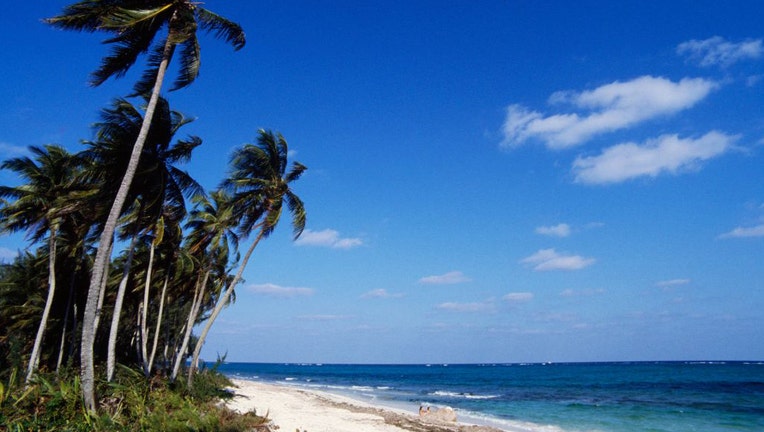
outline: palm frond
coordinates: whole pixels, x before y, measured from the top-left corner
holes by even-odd
[[[293,217],[292,221],[293,231],[293,239],[295,240],[299,238],[304,230],[306,225],[307,218],[304,204],[300,198],[291,191],[287,191],[285,194],[285,199],[288,208]]]
[[[171,91],[179,90],[191,84],[198,76],[201,63],[200,59],[201,52],[197,37],[192,35],[181,43],[180,62],[180,69]]]
[[[42,21],[60,29],[92,32],[100,30],[102,22],[102,17],[112,13],[119,7],[112,3],[94,0],[85,0],[65,7],[61,15],[45,19]]]
[[[110,54],[102,59],[101,66],[91,74],[91,85],[96,86],[101,84],[111,77],[119,78],[124,76],[127,72],[135,63],[139,56],[148,52],[151,47],[152,43],[162,26],[162,22],[150,22],[120,33],[113,38],[104,41],[105,44],[111,44],[112,48]]]
[[[116,7],[108,14],[103,15],[101,19],[100,27],[106,29],[112,29],[120,32],[138,25],[146,21],[152,20],[160,20],[162,14],[170,10],[173,5],[172,1],[166,4],[152,9],[130,9],[122,7]]]
[[[237,50],[243,48],[246,42],[245,34],[241,26],[227,19],[204,8],[198,7],[196,10],[198,20],[202,29],[214,34],[215,37],[223,39]]]
[[[292,166],[292,168],[289,172],[285,177],[286,182],[289,183],[298,180],[307,169],[305,165],[295,161]]]
[[[150,95],[155,84],[160,64],[163,58],[164,52],[164,40],[163,40],[156,44],[154,48],[148,56],[147,61],[147,68],[143,73],[140,79],[136,83],[130,96],[140,96],[147,97]]]

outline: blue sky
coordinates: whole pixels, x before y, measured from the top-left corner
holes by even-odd
[[[764,47],[761,23],[764,7],[759,1],[571,2],[501,1],[404,2],[295,1],[229,2],[210,0],[205,6],[242,24],[249,43],[240,53],[209,37],[203,38],[201,77],[191,87],[168,95],[172,107],[198,119],[184,130],[205,140],[186,169],[210,190],[223,178],[232,148],[254,140],[258,127],[282,131],[296,158],[310,168],[294,188],[308,206],[308,229],[295,244],[285,223],[255,254],[233,304],[221,315],[202,354],[208,358],[227,352],[231,361],[322,362],[505,362],[710,359],[763,359],[764,306]],[[20,2],[1,16],[0,158],[22,155],[26,146],[57,143],[77,151],[103,106],[128,92],[139,71],[95,89],[85,83],[107,50],[100,35],[61,32],[38,21],[58,13],[69,1]],[[0,237],[0,255],[9,260],[25,244],[22,236]],[[10,173],[0,172],[0,182],[15,182]]]

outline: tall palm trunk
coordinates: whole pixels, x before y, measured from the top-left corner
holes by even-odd
[[[108,342],[107,359],[107,381],[111,382],[114,375],[116,364],[116,346],[122,307],[132,265],[134,254],[135,245],[137,241],[137,234],[133,234],[128,252],[128,256],[123,268],[123,272],[118,289],[113,312]]]
[[[160,298],[159,310],[158,313],[157,322],[153,339],[152,349],[148,360],[147,376],[151,371],[152,369],[158,343],[159,334],[161,327],[163,315],[163,311],[166,297],[166,293],[170,277],[169,278],[169,273],[165,278]]]
[[[195,372],[203,344],[214,321],[228,302],[235,287],[241,279],[244,270],[255,248],[265,235],[265,227],[261,227],[257,237],[248,250],[234,278],[226,288],[216,304],[197,342],[189,369],[188,374],[188,386],[191,387],[193,380],[193,376]]]
[[[150,293],[150,288],[155,252],[155,245],[153,240],[151,243],[148,268],[144,288],[144,296],[141,320],[141,356],[143,363],[143,367],[145,376],[149,376],[151,367],[148,358],[148,352],[147,348],[148,344],[148,335],[147,324]]]
[[[170,379],[173,381],[177,378],[181,364],[185,358],[186,351],[188,347],[189,340],[192,333],[194,324],[196,321],[205,292],[206,287],[211,271],[208,269],[205,273],[201,285],[197,284],[193,301],[187,318],[187,322],[185,326],[185,330],[181,346],[176,355]]]
[[[30,358],[25,382],[29,383],[39,364],[40,352],[41,345],[46,328],[48,319],[53,302],[56,286],[56,275],[55,271],[56,255],[56,229],[54,225],[51,229],[49,241],[49,273],[48,281],[49,289],[42,317],[40,322]]]
[[[108,275],[110,270],[110,264],[111,263],[107,262],[107,266],[101,279],[100,284],[97,303],[96,314],[93,326],[93,331],[95,335],[99,328],[102,309],[105,296],[105,291],[108,279]],[[110,245],[109,256],[111,253],[111,247],[112,249],[114,244]]]
[[[58,357],[56,367],[56,374],[58,374],[63,361],[67,330],[70,314],[72,310],[74,298],[74,289],[76,280],[76,276],[80,267],[80,263],[78,261],[73,272],[71,273],[68,299],[63,323]],[[76,324],[73,328],[73,333],[76,328]],[[76,323],[76,316],[74,319]],[[76,309],[74,314],[76,315]]]
[[[128,166],[119,188],[100,237],[89,288],[84,312],[81,348],[81,382],[85,407],[88,411],[95,412],[97,407],[96,403],[95,386],[94,358],[95,324],[100,284],[109,262],[111,246],[118,219],[127,198],[149,130],[157,103],[159,98],[167,67],[173,55],[174,47],[171,33],[168,37],[164,47],[162,58],[157,71],[157,75],[150,99],[147,105],[142,125],[132,151]]]

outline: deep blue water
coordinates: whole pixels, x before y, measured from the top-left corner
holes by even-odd
[[[377,404],[404,408],[415,414],[420,404],[450,406],[457,410],[461,420],[482,422],[509,430],[554,431],[652,432],[717,431],[764,431],[764,362],[639,362],[631,363],[503,364],[461,365],[342,365],[231,363],[222,364],[219,370],[231,377],[286,384],[345,394]]]

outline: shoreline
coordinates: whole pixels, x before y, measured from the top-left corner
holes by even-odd
[[[274,383],[231,378],[234,387],[229,388],[234,394],[233,398],[225,403],[227,407],[240,413],[246,413],[254,410],[257,414],[268,418],[279,432],[417,432],[523,432],[530,429],[518,428],[506,429],[460,422],[439,421],[433,418],[421,417],[415,412],[376,405],[345,396],[318,390],[300,388]]]

